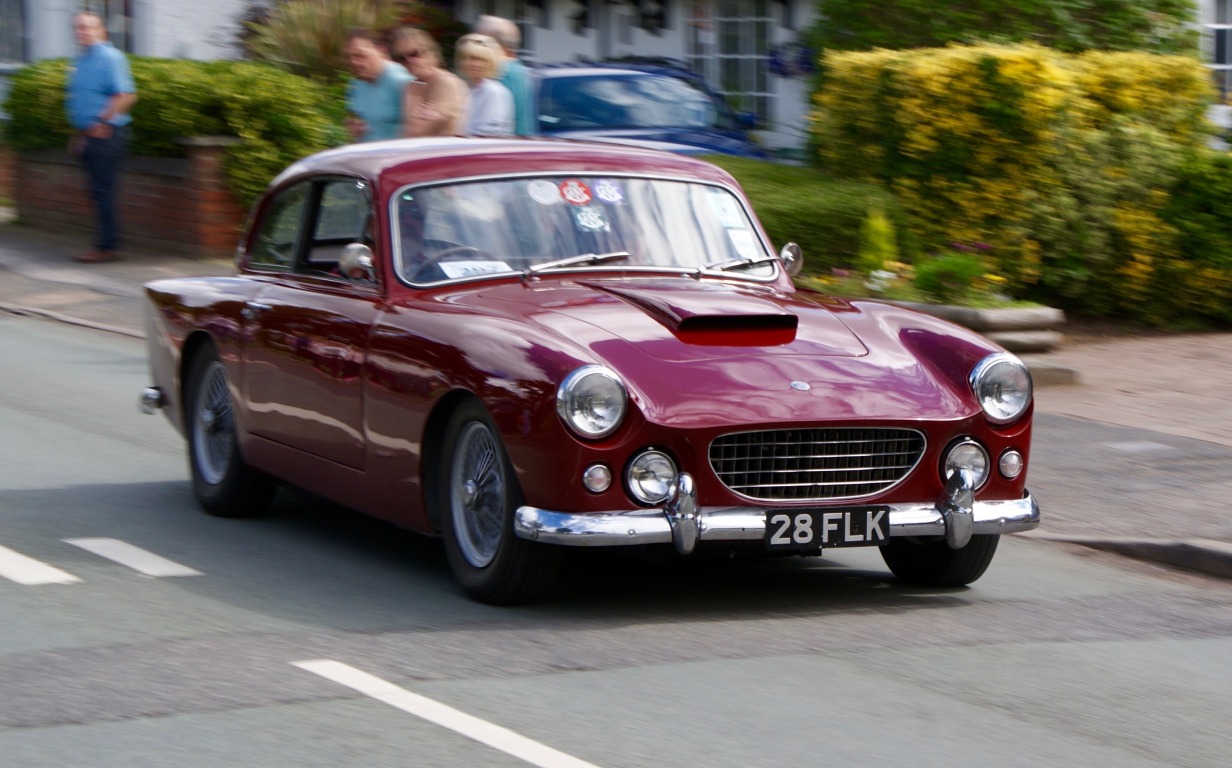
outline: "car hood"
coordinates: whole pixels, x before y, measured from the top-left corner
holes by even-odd
[[[956,419],[970,416],[974,406],[962,387],[965,370],[954,376],[924,363],[900,337],[900,330],[873,321],[859,323],[871,339],[862,339],[847,320],[864,313],[839,299],[808,298],[756,283],[668,278],[629,279],[515,283],[492,286],[456,300],[515,317],[560,340],[561,346],[578,345],[580,355],[608,365],[624,378],[633,398],[651,422],[696,427],[716,423],[770,423],[831,419],[885,420]],[[899,318],[912,314],[895,309]]]
[[[558,138],[593,141],[648,147],[683,154],[724,154],[749,157],[764,157],[764,152],[746,138],[734,133],[696,129],[666,129],[644,128],[640,129],[596,130],[578,130],[555,132],[548,134]]]

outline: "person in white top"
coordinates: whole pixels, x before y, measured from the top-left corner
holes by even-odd
[[[458,72],[471,88],[469,111],[462,133],[469,136],[483,135],[492,136],[514,134],[514,101],[511,92],[495,78],[504,52],[493,38],[477,34],[467,34],[460,38],[455,47],[455,62]]]

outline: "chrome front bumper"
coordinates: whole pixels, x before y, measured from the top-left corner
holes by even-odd
[[[561,545],[582,546],[611,546],[672,543],[681,554],[690,554],[699,542],[762,540],[765,536],[767,507],[697,507],[695,483],[688,473],[679,474],[672,497],[661,508],[589,513],[563,513],[523,505],[514,515],[515,531],[520,538]],[[952,476],[940,499],[934,504],[888,504],[890,536],[945,537],[952,549],[966,546],[971,535],[1011,533],[1037,528],[1040,516],[1038,502],[1028,493],[1021,499],[1005,501],[974,501],[970,475],[964,470]]]

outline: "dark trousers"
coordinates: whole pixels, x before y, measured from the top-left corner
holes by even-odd
[[[116,212],[116,191],[122,158],[127,153],[130,131],[129,126],[122,126],[115,129],[110,138],[86,138],[80,161],[86,173],[89,194],[95,206],[97,226],[95,246],[98,251],[113,251],[117,249],[119,236]]]

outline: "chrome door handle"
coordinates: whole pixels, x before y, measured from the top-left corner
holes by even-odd
[[[241,314],[247,320],[253,320],[262,312],[273,308],[269,305],[254,301],[249,301],[246,305]]]

